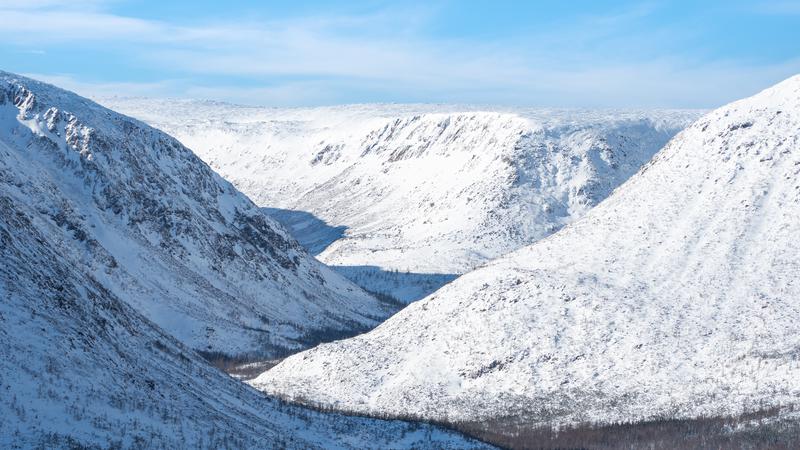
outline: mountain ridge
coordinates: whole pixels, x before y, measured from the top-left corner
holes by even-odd
[[[385,292],[406,302],[423,297],[451,279],[486,262],[546,236],[585,213],[645,163],[664,143],[699,114],[695,111],[668,110],[656,111],[512,109],[485,110],[479,107],[444,105],[363,105],[285,110],[201,103],[111,99],[106,103],[170,132],[196,150],[210,164],[261,205],[281,211],[275,216],[302,241],[311,243],[320,260],[335,267],[367,290]],[[311,213],[311,222],[296,219]],[[395,272],[410,273],[413,277],[394,276]],[[355,269],[374,266],[379,272]]]
[[[607,424],[735,415],[775,408],[791,412],[800,397],[797,369],[800,289],[793,274],[800,270],[800,251],[796,239],[800,206],[800,77],[794,77],[756,95],[711,112],[674,137],[646,166],[585,216],[548,237],[467,273],[427,298],[413,304],[371,332],[294,355],[250,383],[258,388],[280,395],[360,411],[409,411],[422,417],[462,421],[480,421],[504,416],[515,417],[530,425],[559,426],[582,423]]]
[[[0,80],[3,168],[5,182],[15,185],[20,199],[36,202],[44,219],[54,225],[62,251],[79,253],[81,262],[109,289],[194,349],[231,354],[258,354],[273,356],[310,345],[329,335],[351,334],[372,327],[394,311],[308,255],[292,236],[176,140],[138,121],[115,113],[76,95],[13,74],[1,73]]]
[[[0,254],[4,262],[0,267],[0,391],[0,446],[6,448],[239,448],[270,447],[293,448],[363,448],[374,445],[396,448],[427,445],[436,448],[487,448],[452,432],[426,425],[365,419],[308,410],[267,398],[207,365],[206,361],[120,300],[89,273],[80,271],[82,264],[60,253],[47,228],[42,228],[35,208],[9,195],[9,184],[0,183]]]
[[[380,447],[489,448],[484,444],[432,425],[352,417],[293,406],[263,395],[210,366],[190,345],[168,334],[169,323],[162,327],[145,317],[130,298],[130,287],[118,282],[128,276],[115,272],[132,269],[128,260],[111,243],[115,240],[126,250],[153,255],[152,247],[128,245],[136,231],[115,219],[122,213],[134,218],[134,226],[148,226],[153,218],[139,214],[152,203],[124,195],[128,187],[149,194],[147,187],[156,181],[161,193],[169,193],[174,205],[181,205],[182,196],[209,194],[203,201],[231,206],[216,215],[250,215],[257,219],[247,236],[252,240],[277,236],[273,241],[300,249],[290,236],[173,139],[67,92],[0,71],[0,260],[0,436],[0,448],[353,448]],[[275,267],[291,263],[302,265],[303,252],[277,254]],[[175,178],[164,178],[173,165],[194,182],[192,190]],[[221,226],[226,222],[184,220],[168,227]],[[133,171],[155,161],[165,172],[137,170],[133,186],[125,184]],[[163,275],[179,283],[189,281],[171,272]],[[190,211],[216,217],[213,208]],[[127,144],[114,140],[122,126]],[[181,248],[165,246],[163,252],[181,252]],[[207,181],[218,197],[203,189]],[[69,105],[67,113],[51,105]]]

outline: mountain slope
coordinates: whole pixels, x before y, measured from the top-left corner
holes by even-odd
[[[9,172],[0,171],[0,358],[0,447],[5,449],[26,448],[160,448],[181,449],[212,448],[469,448],[482,446],[449,432],[424,425],[356,418],[321,413],[292,406],[265,397],[245,385],[208,366],[203,359],[155,326],[121,300],[85,267],[80,255],[64,252],[58,227],[21,191],[17,182],[9,182]]]
[[[449,280],[489,260],[536,241],[584,214],[636,171],[676,133],[697,117],[696,111],[596,111],[506,110],[488,112],[469,107],[372,105],[291,110],[240,107],[210,102],[104,99],[105,103],[172,133],[260,205],[281,209],[270,211],[327,264],[345,268],[342,273],[368,289],[386,291],[406,301],[416,299]],[[431,279],[423,274],[449,275]],[[430,281],[431,290],[419,286]]]
[[[392,311],[387,307],[309,256],[282,227],[264,215],[257,207],[176,140],[140,122],[115,113],[66,91],[7,73],[0,73],[0,180],[14,190],[17,201],[35,205],[39,218],[57,238],[53,241],[59,253],[71,256],[105,288],[194,349],[224,353],[274,355],[301,348],[324,338],[359,331],[376,324]]]
[[[797,405],[800,398],[800,240],[800,75],[756,95],[714,111],[678,135],[637,174],[582,219],[546,239],[475,270],[407,308],[368,334],[318,347],[289,358],[252,382],[265,391],[360,411],[384,411],[459,421],[476,421],[507,417],[523,418],[528,424],[609,423],[672,418],[716,417]]]

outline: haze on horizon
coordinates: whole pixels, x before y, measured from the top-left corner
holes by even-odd
[[[742,1],[578,1],[554,6],[518,1],[411,1],[401,3],[376,0],[345,2],[285,2],[255,5],[244,1],[167,2],[119,0],[78,0],[67,3],[52,0],[0,1],[1,69],[32,76],[90,96],[131,96],[197,98],[271,106],[303,106],[377,102],[422,103],[456,103],[566,107],[631,107],[710,108],[749,95],[799,71],[800,3],[786,0]]]

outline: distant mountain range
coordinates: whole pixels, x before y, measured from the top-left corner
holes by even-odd
[[[244,107],[212,102],[112,98],[99,101],[174,135],[287,227],[317,257],[370,291],[388,294],[404,302],[419,299],[460,275],[508,252],[537,241],[583,215],[647,162],[671,137],[701,115],[699,111],[604,111],[499,109],[489,112],[477,107],[438,105],[362,105],[306,109],[277,109]]]

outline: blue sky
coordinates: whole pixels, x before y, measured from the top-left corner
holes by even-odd
[[[30,75],[91,96],[106,95],[206,98],[251,104],[293,106],[373,102],[436,102],[564,107],[713,107],[755,92],[800,71],[800,0],[704,1],[467,1],[441,0],[389,2],[380,0],[263,2],[234,0],[219,1],[33,0],[0,2],[0,69]]]

